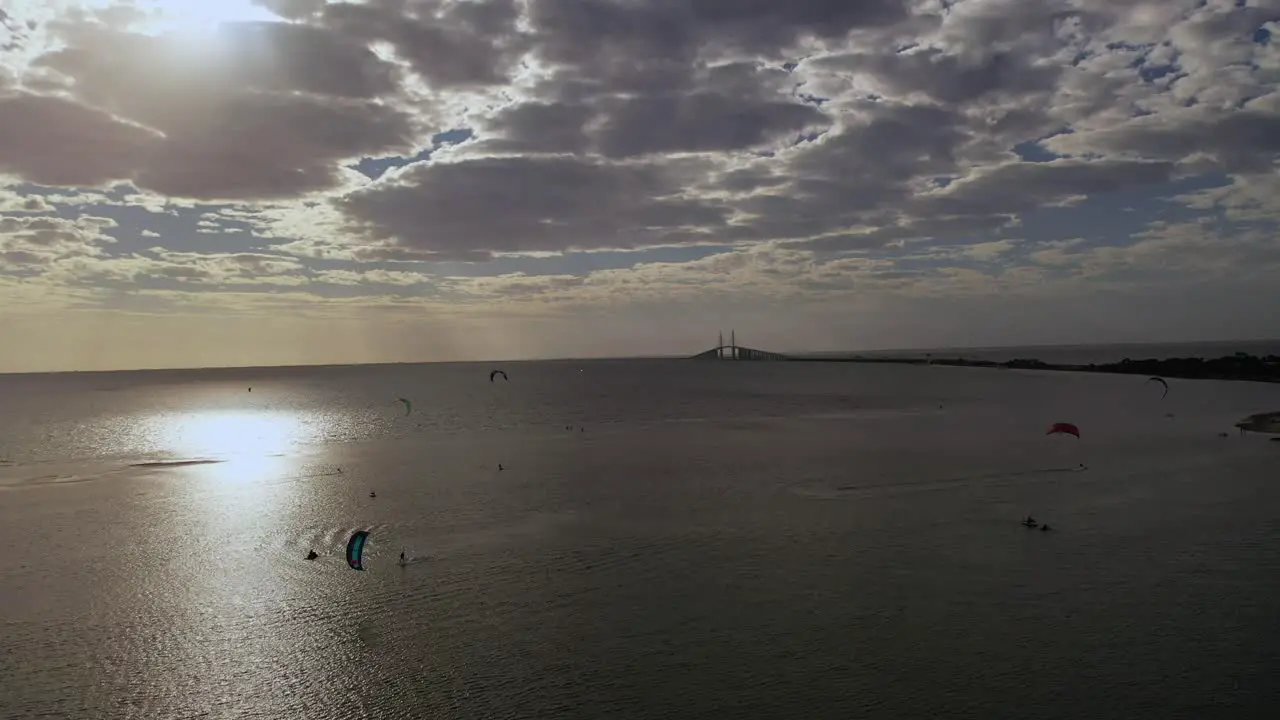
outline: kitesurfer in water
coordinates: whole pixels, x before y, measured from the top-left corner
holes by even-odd
[[[403,549],[402,548],[402,552],[400,554],[400,562],[403,563],[406,561],[406,555]]]
[[[311,560],[315,560],[318,556],[318,554],[313,550],[311,550],[308,554],[306,559]]]
[[[1022,522],[1025,527],[1031,528],[1037,526],[1037,522],[1032,516],[1028,515]]]

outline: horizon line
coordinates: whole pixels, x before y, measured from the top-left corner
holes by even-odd
[[[0,370],[0,376],[81,374],[187,372],[237,370],[273,370],[311,368],[377,367],[411,365],[482,364],[548,362],[588,362],[630,360],[655,360],[688,359],[693,355],[669,353],[651,354],[542,357],[506,359],[385,361],[381,362],[277,364],[245,365],[145,367],[74,370]],[[872,353],[912,353],[946,351],[983,351],[1053,349],[1093,347],[1136,347],[1166,345],[1214,345],[1238,343],[1280,343],[1280,338],[1255,338],[1249,339],[1153,341],[1011,345],[905,347],[851,350],[793,350],[777,353],[786,356],[821,355],[854,355]]]

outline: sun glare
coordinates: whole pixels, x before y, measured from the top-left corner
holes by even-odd
[[[222,23],[243,22],[280,22],[281,18],[268,10],[247,0],[137,0],[136,5],[150,16],[149,29],[158,34],[172,34],[187,37],[212,36]]]

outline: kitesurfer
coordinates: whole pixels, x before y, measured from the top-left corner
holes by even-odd
[[[1036,527],[1038,523],[1032,516],[1028,515],[1022,522],[1024,526],[1029,528]]]
[[[318,554],[313,550],[311,550],[308,554],[306,559],[311,560],[315,560],[318,556]]]
[[[402,548],[402,552],[400,554],[400,562],[403,563],[406,561],[406,555],[403,549]]]
[[[498,465],[498,470],[501,471],[504,469],[502,464],[500,462]]]

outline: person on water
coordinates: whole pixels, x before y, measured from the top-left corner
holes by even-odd
[[[318,556],[318,554],[313,550],[311,550],[308,554],[306,559],[311,560],[315,560]]]
[[[372,498],[375,498],[376,496],[376,492],[370,492],[369,496]]]
[[[403,563],[406,561],[406,555],[402,548],[402,552],[400,554],[400,562]]]
[[[1050,525],[1046,524],[1042,526],[1041,526],[1040,530],[1043,532],[1046,531],[1050,531],[1051,529]]]
[[[1031,516],[1029,515],[1023,520],[1022,524],[1027,527],[1034,527],[1037,525],[1037,521]]]

